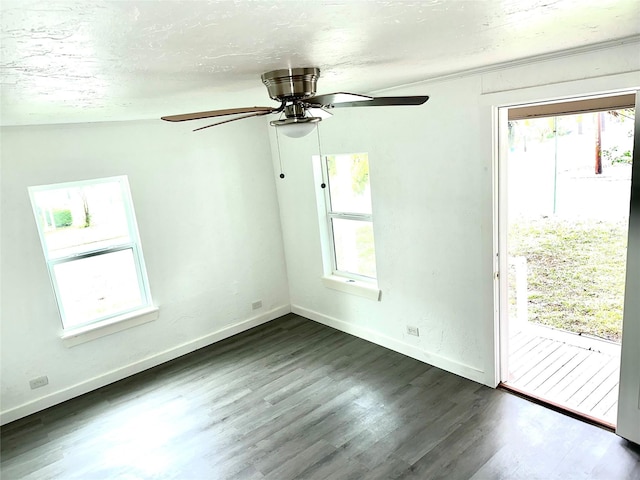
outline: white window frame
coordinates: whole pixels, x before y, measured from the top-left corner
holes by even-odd
[[[137,324],[157,319],[157,308],[153,307],[137,224],[127,176],[117,176],[95,179],[29,187],[28,190],[46,264],[56,299],[64,334],[63,338],[77,336],[99,328],[105,328],[105,334],[122,329],[113,327],[114,323],[135,319]],[[130,241],[80,253],[74,253],[60,257],[51,258],[48,252],[44,229],[38,215],[36,196],[37,192],[75,188],[97,185],[103,183],[119,183],[127,222]],[[141,300],[140,304],[134,307],[115,311],[108,314],[71,325],[65,325],[66,315],[64,306],[55,272],[55,266],[64,263],[83,260],[91,257],[113,253],[126,250],[131,250],[134,262]],[[146,315],[144,322],[138,318]],[[156,314],[149,317],[149,313]],[[80,340],[74,343],[82,343]],[[95,333],[92,338],[96,337]]]
[[[368,222],[374,225],[373,214],[368,214],[349,212],[333,211],[331,203],[328,166],[327,158],[334,155],[339,156],[358,154],[363,152],[333,154],[318,156],[313,156],[314,175],[317,187],[316,194],[324,272],[322,279],[325,287],[365,297],[374,300],[380,300],[381,292],[378,287],[378,277],[371,277],[351,272],[343,271],[338,269],[333,227],[333,219],[342,219]]]

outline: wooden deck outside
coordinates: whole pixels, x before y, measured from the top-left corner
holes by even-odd
[[[525,329],[511,337],[509,347],[509,381],[504,383],[517,389],[556,404],[614,425],[616,424],[619,375],[620,363],[620,345],[590,340],[591,344],[585,344],[579,337],[572,343],[571,336],[545,335],[545,328]],[[573,344],[582,342],[581,347]]]

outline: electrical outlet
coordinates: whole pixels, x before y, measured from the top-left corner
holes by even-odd
[[[45,386],[49,383],[48,381],[48,377],[46,376],[42,376],[33,379],[29,382],[31,390],[36,389]]]
[[[262,307],[262,302],[263,301],[259,300],[252,303],[252,309],[255,310],[256,310]]]
[[[414,336],[419,336],[419,331],[418,327],[414,326],[411,326],[407,325],[406,330],[407,330],[407,334]]]

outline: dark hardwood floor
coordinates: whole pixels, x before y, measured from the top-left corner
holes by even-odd
[[[3,480],[24,479],[355,479],[640,479],[640,448],[612,433],[529,402],[508,393],[480,385],[360,339],[291,314],[155,368],[2,427],[0,476]]]

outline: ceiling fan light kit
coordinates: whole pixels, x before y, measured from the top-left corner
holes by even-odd
[[[272,70],[263,74],[261,78],[268,91],[270,98],[281,103],[279,107],[250,107],[199,112],[161,117],[164,121],[177,122],[241,114],[243,115],[195,129],[199,130],[241,119],[276,113],[283,113],[285,118],[269,122],[287,137],[300,138],[312,132],[319,121],[332,115],[326,109],[350,107],[377,106],[395,106],[422,105],[428,100],[429,96],[375,97],[343,92],[315,96],[317,82],[320,76],[320,69],[313,67]]]
[[[278,128],[278,131],[286,136],[293,138],[300,138],[305,136],[312,132],[316,126],[322,119],[318,117],[305,117],[303,118],[286,118],[284,119],[271,121],[270,125]]]
[[[319,74],[318,69],[299,69],[302,70],[310,70],[308,74],[285,77],[265,78],[265,75],[289,71],[283,70],[275,71],[263,75],[263,82],[267,87],[270,95],[273,99],[283,101],[285,105],[283,112],[286,118],[282,119],[276,120],[270,122],[271,126],[277,127],[278,131],[286,136],[293,138],[300,138],[307,135],[313,131],[316,125],[322,118],[309,115],[309,110],[302,104],[298,102],[294,102],[286,105],[286,101],[292,99],[292,93],[296,87],[294,83],[299,81],[299,91],[305,88],[315,88],[316,81]],[[285,82],[287,78],[293,80],[289,83]]]

